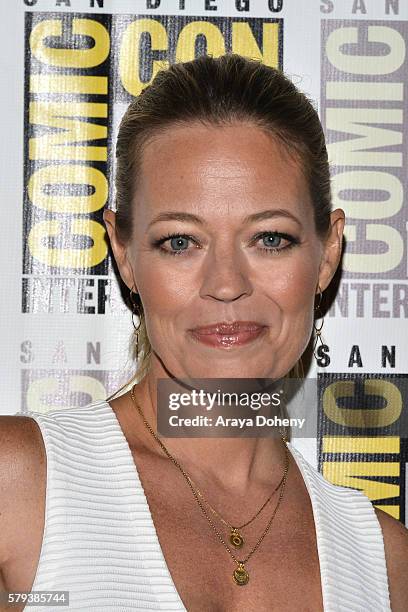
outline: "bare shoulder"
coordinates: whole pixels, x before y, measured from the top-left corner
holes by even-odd
[[[377,516],[383,533],[384,545],[389,584],[392,612],[406,612],[408,609],[408,583],[406,579],[406,567],[408,567],[408,529],[399,521],[380,509],[374,507]]]
[[[2,415],[0,419],[0,532],[2,536],[0,540],[0,567],[9,561],[14,554],[16,550],[24,551],[25,545],[23,540],[27,535],[24,526],[30,526],[33,515],[33,508],[38,508],[45,493],[46,467],[46,455],[41,433],[37,424],[32,418],[21,416],[8,416]]]

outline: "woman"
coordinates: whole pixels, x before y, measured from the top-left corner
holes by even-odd
[[[340,261],[344,220],[341,208],[331,212],[329,172],[323,134],[314,106],[280,72],[233,54],[216,59],[203,57],[159,73],[152,84],[130,106],[121,123],[117,149],[117,211],[105,210],[105,221],[118,268],[138,316],[137,351],[141,361],[136,385],[115,399],[80,408],[2,418],[1,566],[4,590],[70,590],[70,610],[115,610],[264,611],[269,610],[380,611],[408,609],[408,593],[402,569],[408,561],[408,539],[406,527],[372,506],[362,492],[331,485],[289,444],[276,437],[172,438],[161,440],[156,431],[158,379],[280,379],[297,372],[312,332],[315,299],[328,287]]]

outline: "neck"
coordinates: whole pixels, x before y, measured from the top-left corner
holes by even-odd
[[[141,409],[149,425],[165,446],[169,452],[193,478],[198,477],[201,481],[210,480],[221,488],[238,494],[249,490],[250,485],[269,487],[281,479],[285,464],[285,447],[280,437],[166,437],[157,433],[157,404],[156,400],[157,378],[151,371],[134,389],[134,397],[137,404]],[[127,400],[130,410],[135,410],[142,426],[140,430],[144,446],[149,452],[163,458],[167,457],[163,450],[144,425],[129,392]],[[184,434],[188,436],[188,430]]]

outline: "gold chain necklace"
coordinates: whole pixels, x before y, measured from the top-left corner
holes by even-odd
[[[145,425],[167,456],[180,470],[187,482],[200,508],[213,530],[232,558],[238,566],[234,571],[232,575],[235,583],[240,586],[246,585],[249,581],[249,575],[245,565],[258,548],[267,534],[278,509],[282,500],[285,488],[289,466],[289,453],[285,438],[281,438],[285,446],[285,465],[279,498],[271,518],[268,523],[266,528],[252,549],[245,558],[241,560],[237,559],[208,515],[195,490],[188,475],[177,460],[172,456],[153,430],[145,418],[142,410],[136,401],[134,394],[135,384],[131,390],[130,394],[133,402],[137,409]]]
[[[211,505],[206,499],[195,484],[189,475],[188,477],[193,485],[197,493],[203,500],[214,514],[219,518],[221,522],[229,528],[231,532],[229,539],[230,543],[236,548],[241,548],[245,542],[240,530],[252,523],[267,505],[276,491],[278,490],[281,485],[283,481],[284,475],[269,497],[264,503],[261,507],[252,518],[243,524],[239,526],[234,526],[224,519]]]

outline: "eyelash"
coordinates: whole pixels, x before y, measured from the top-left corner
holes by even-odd
[[[267,232],[262,232],[253,237],[253,242],[256,242],[262,238],[270,236],[275,236],[289,240],[291,242],[284,247],[280,248],[274,247],[269,248],[265,247],[261,247],[261,250],[269,254],[279,255],[283,251],[287,250],[299,244],[299,240],[288,234],[280,232],[266,231]],[[153,247],[159,249],[162,253],[173,256],[178,256],[182,255],[190,249],[169,250],[162,248],[162,245],[169,240],[173,238],[185,238],[194,242],[197,243],[193,237],[189,235],[181,233],[170,233],[159,238],[153,242]]]

